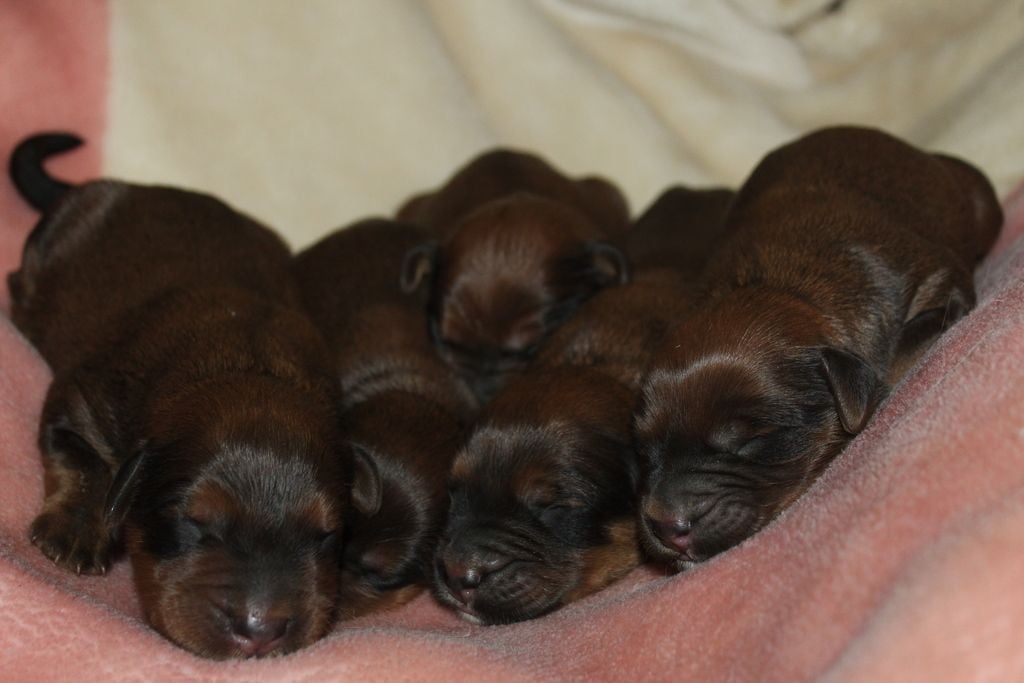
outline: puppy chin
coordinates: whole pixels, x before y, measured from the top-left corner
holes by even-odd
[[[689,545],[683,549],[673,547],[659,537],[651,527],[648,520],[641,514],[639,535],[643,549],[650,558],[676,572],[687,571],[753,536],[763,527],[766,521],[762,516],[747,508],[744,514],[740,514],[724,524],[720,522],[708,527],[702,527],[699,521],[695,527]]]
[[[435,596],[444,605],[454,610],[461,619],[476,625],[495,625],[510,624],[540,617],[557,609],[563,604],[565,595],[578,583],[578,572],[572,572],[566,584],[562,585],[556,572],[548,570],[535,575],[518,574],[495,584],[482,586],[479,592],[467,602],[460,601],[440,577],[436,577]]]
[[[444,604],[453,609],[458,617],[467,622],[478,626],[487,625],[491,623],[475,612],[471,605],[465,605],[459,602],[449,593],[442,601]]]

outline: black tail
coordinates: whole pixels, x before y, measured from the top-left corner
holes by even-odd
[[[44,133],[27,138],[16,147],[11,156],[9,166],[9,173],[14,185],[25,200],[33,207],[41,212],[46,210],[65,192],[73,186],[69,184],[50,177],[42,166],[43,161],[50,156],[76,148],[83,143],[82,139],[72,134],[64,133]]]

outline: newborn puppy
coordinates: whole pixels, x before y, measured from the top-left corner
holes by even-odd
[[[399,211],[399,217],[426,227],[437,236],[409,250],[403,269],[402,284],[409,293],[425,286],[429,291],[427,307],[433,340],[446,362],[462,374],[482,402],[489,400],[510,374],[523,370],[549,334],[567,319],[582,302],[604,287],[626,282],[629,273],[621,251],[606,241],[628,224],[628,209],[622,196],[610,183],[594,178],[570,180],[535,156],[503,150],[482,155],[460,170],[445,186],[433,193],[415,198]]]
[[[536,155],[507,149],[496,149],[481,154],[462,167],[440,189],[413,197],[398,210],[397,219],[420,225],[441,238],[450,236],[463,218],[485,204],[505,198],[514,193],[524,193],[546,198],[574,209],[584,215],[604,235],[612,235],[624,229],[629,221],[628,204],[618,188],[604,179],[593,176],[574,179],[567,177]]]
[[[475,408],[473,396],[436,355],[427,330],[422,297],[412,297],[401,290],[399,276],[405,252],[423,240],[424,233],[411,225],[383,220],[366,220],[334,233],[297,256],[292,268],[308,311],[328,341],[343,390],[341,421],[343,435],[371,466],[381,494],[371,510],[355,515],[346,527],[339,592],[339,612],[344,619],[405,603],[429,583],[436,537],[447,510],[446,482],[452,459],[461,443]]]
[[[639,273],[633,282],[600,292],[582,306],[577,314],[554,334],[532,369],[509,383],[485,409],[468,442],[454,462],[451,483],[452,504],[448,524],[439,546],[436,570],[436,592],[440,600],[471,619],[487,623],[505,623],[536,617],[598,590],[625,574],[640,561],[636,531],[637,475],[630,430],[635,400],[649,360],[671,321],[691,305],[690,287],[678,272],[664,269]]]
[[[76,147],[81,141],[69,135],[40,135],[22,142],[11,161],[12,179],[22,194],[45,214],[26,242],[20,269],[11,275],[12,318],[50,364],[54,377],[43,408],[40,439],[45,475],[44,509],[31,526],[31,540],[58,565],[79,573],[104,573],[122,539],[131,561],[144,614],[156,629],[183,647],[208,657],[259,656],[292,651],[324,635],[331,624],[337,577],[337,542],[351,503],[337,492],[351,489],[357,507],[373,497],[338,443],[335,409],[338,394],[323,340],[302,314],[289,275],[290,253],[272,232],[211,197],[193,192],[103,180],[71,188],[47,177],[40,164],[49,154]]]
[[[485,409],[470,438],[455,460],[450,481],[451,504],[448,522],[438,548],[435,579],[438,598],[474,622],[507,623],[536,617],[598,590],[638,563],[635,530],[635,467],[629,441],[630,391],[607,375],[588,368],[558,367],[528,372],[510,382]]]
[[[680,570],[702,561],[753,534],[798,497],[866,422],[881,399],[938,334],[968,312],[974,303],[972,268],[993,244],[1001,221],[1000,207],[986,178],[963,161],[922,152],[882,132],[856,128],[831,128],[810,134],[767,155],[740,190],[727,216],[725,241],[705,272],[706,300],[669,333],[645,383],[635,429],[644,474],[641,535],[648,552]]]
[[[725,234],[722,227],[735,193],[727,188],[696,190],[681,186],[672,186],[662,192],[650,206],[636,219],[631,227],[614,238],[611,242],[622,251],[633,270],[668,268],[678,271],[690,282],[704,269],[708,257]]]

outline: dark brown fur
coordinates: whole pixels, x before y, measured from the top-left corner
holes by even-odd
[[[662,192],[648,208],[636,219],[631,227],[614,238],[611,242],[621,249],[634,271],[668,268],[678,271],[689,281],[694,281],[706,265],[708,257],[724,237],[723,223],[736,192],[725,188],[717,188],[698,190],[680,186],[672,186]]]
[[[555,333],[530,370],[507,385],[487,407],[452,469],[453,508],[438,553],[436,591],[441,601],[471,618],[489,623],[502,623],[535,617],[601,589],[633,568],[640,561],[636,527],[636,468],[630,430],[635,401],[650,358],[672,321],[692,304],[691,285],[678,272],[663,269],[639,273],[633,282],[598,293]]]
[[[32,542],[59,565],[81,573],[103,573],[123,538],[146,618],[167,637],[198,654],[216,658],[292,651],[325,634],[332,620],[336,577],[336,541],[350,505],[336,493],[349,487],[351,467],[338,440],[334,407],[338,394],[323,339],[301,313],[288,273],[290,255],[281,241],[268,230],[209,196],[173,189],[100,180],[67,190],[49,209],[27,242],[20,270],[10,275],[14,320],[50,364],[55,376],[44,405],[40,441],[45,471],[45,502],[31,529]]]
[[[638,446],[645,469],[641,532],[649,552],[681,570],[750,536],[792,502],[864,425],[885,393],[940,333],[969,311],[974,303],[972,268],[992,245],[1002,219],[998,203],[985,177],[961,161],[920,151],[882,132],[853,128],[832,128],[813,133],[766,156],[738,193],[726,220],[727,240],[705,272],[706,301],[669,334],[646,382],[636,423]]]
[[[402,278],[409,292],[425,285],[429,291],[428,310],[434,341],[445,361],[462,374],[482,401],[487,401],[510,375],[524,369],[548,335],[570,316],[581,303],[602,288],[626,281],[629,275],[622,253],[606,241],[628,225],[628,208],[620,193],[608,183],[594,178],[575,180],[566,177],[535,156],[500,149],[475,158],[436,192],[413,199],[399,212],[399,216],[430,229],[437,237],[409,251]]]
[[[343,388],[342,436],[372,464],[381,502],[373,514],[357,514],[349,526],[344,546],[339,593],[339,614],[347,618],[398,605],[414,597],[428,582],[436,536],[447,512],[446,476],[475,408],[475,398],[436,355],[429,335],[422,298],[401,291],[399,274],[405,253],[424,239],[424,232],[410,225],[382,220],[367,220],[337,231],[296,257],[293,270],[308,311],[327,338]]]
[[[485,409],[464,449],[459,452],[452,470],[450,515],[437,550],[436,592],[440,600],[476,622],[507,623],[536,617],[599,589],[631,568],[639,561],[635,535],[635,467],[629,440],[631,395],[627,388],[602,372],[590,368],[555,367],[529,371],[511,381]]]
[[[496,149],[477,156],[456,172],[443,186],[432,192],[421,194],[407,201],[398,211],[397,219],[422,226],[441,238],[449,237],[463,218],[487,203],[502,199],[515,191],[547,198],[570,207],[584,215],[604,235],[612,235],[625,228],[629,220],[628,204],[618,188],[606,180],[594,176],[575,179],[567,177],[536,155],[507,149]]]

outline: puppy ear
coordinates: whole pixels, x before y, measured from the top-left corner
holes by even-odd
[[[382,484],[378,468],[373,458],[361,447],[353,445],[352,449],[354,466],[353,471],[352,496],[353,505],[359,512],[368,517],[375,516],[380,509],[382,501]]]
[[[585,246],[592,270],[595,273],[600,286],[619,285],[626,284],[630,279],[631,273],[626,257],[620,249],[607,243],[601,242],[588,242]]]
[[[149,453],[144,446],[138,450],[125,462],[119,468],[107,493],[104,509],[106,525],[112,537],[117,537],[135,500],[137,487]]]
[[[406,254],[403,261],[400,281],[403,292],[411,293],[417,290],[435,271],[438,253],[438,243],[430,241],[410,249]]]
[[[833,348],[825,348],[820,351],[825,375],[835,400],[837,411],[844,429],[849,434],[859,433],[877,406],[884,388],[878,374],[859,355]]]
[[[909,354],[917,350],[922,350],[939,335],[967,314],[974,305],[973,292],[965,291],[962,287],[954,286],[947,291],[924,301],[919,301],[917,296],[911,306],[910,316],[901,328],[897,351],[897,356]]]

